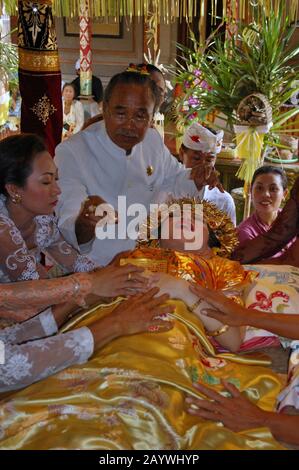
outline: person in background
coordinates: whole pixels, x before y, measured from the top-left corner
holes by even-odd
[[[220,153],[223,137],[223,131],[216,132],[197,123],[194,123],[185,130],[182,143],[179,152],[180,159],[186,168],[195,168],[200,164],[209,165],[215,168],[217,153]],[[236,212],[233,199],[229,193],[225,192],[220,192],[218,187],[210,188],[207,184],[204,189],[203,199],[213,203],[221,210],[227,213],[230,217],[235,226],[236,224]]]
[[[103,87],[101,79],[93,75],[92,76],[92,93],[94,101],[99,105],[102,103],[103,99]],[[76,62],[75,67],[77,76],[72,82],[75,88],[77,98],[78,97],[80,96],[80,60],[79,58]],[[93,115],[98,113],[94,113],[91,117],[93,117]]]
[[[276,258],[271,258],[271,264],[287,264],[299,267],[299,240],[298,236],[299,230],[299,178],[298,176],[290,193],[290,199],[289,199],[269,230],[253,239],[248,240],[246,244],[236,248],[232,255],[232,258],[241,262],[244,264],[249,263],[258,262],[262,260],[265,264],[268,258],[278,252],[295,237],[297,237],[290,247],[286,249],[282,255]]]
[[[287,177],[282,169],[271,166],[264,166],[257,169],[254,174],[251,185],[252,202],[255,210],[253,214],[241,223],[237,228],[239,241],[241,246],[245,244],[250,240],[260,235],[265,233],[269,230],[281,211],[280,207],[287,194]],[[294,238],[284,249],[276,253],[273,257],[278,257],[289,247],[295,242]]]
[[[63,103],[63,122],[62,141],[68,138],[72,135],[78,132],[82,129],[84,122],[84,111],[82,103],[76,99],[76,91],[74,85],[71,83],[66,83],[63,87],[62,93]]]
[[[164,142],[164,115],[162,111],[161,113],[161,108],[164,102],[166,95],[167,90],[166,87],[166,83],[162,72],[159,68],[152,64],[148,63],[142,63],[137,65],[137,69],[143,70],[149,73],[150,77],[156,84],[159,94],[158,102],[157,105],[157,109],[154,115],[153,120],[153,127],[159,132]],[[134,64],[130,64],[129,69],[134,66]]]
[[[137,68],[146,70],[150,75],[150,78],[156,83],[159,93],[160,96],[158,102],[158,111],[159,111],[165,99],[166,93],[167,92],[166,83],[164,76],[161,70],[156,66],[152,64],[148,63],[142,63],[137,65]],[[131,63],[130,66],[132,65]]]

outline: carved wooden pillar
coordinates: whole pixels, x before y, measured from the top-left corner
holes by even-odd
[[[89,0],[80,0],[80,15],[79,19],[80,35],[80,94],[83,96],[88,96],[92,95],[92,52],[91,48],[92,28],[92,22],[90,17],[89,4]]]
[[[52,12],[52,0],[45,0],[38,2],[18,1],[18,39],[19,61],[19,85],[22,99],[21,118],[21,132],[35,133],[43,137],[50,153],[54,155],[55,146],[61,141],[62,125],[61,76],[55,28]]]

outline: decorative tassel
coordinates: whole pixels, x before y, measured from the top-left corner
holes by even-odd
[[[267,126],[252,127],[250,126],[235,126],[236,138],[237,142],[236,153],[243,161],[236,175],[239,178],[245,181],[245,183],[250,184],[255,171],[260,165],[262,148],[263,146],[264,136],[268,131]]]
[[[89,4],[91,13],[91,17],[113,17],[118,18],[124,16],[128,16],[131,20],[134,15],[138,17],[146,16],[149,9],[150,4],[149,0],[89,0]],[[152,5],[158,9],[160,21],[168,23],[176,18],[180,18],[180,22],[184,18],[190,22],[196,15],[197,11],[201,11],[203,0],[164,0],[152,0]],[[237,16],[242,19],[252,17],[252,6],[258,4],[269,11],[276,10],[281,2],[285,2],[285,0],[223,0],[223,18],[227,18],[227,11],[229,7],[234,12],[233,16]],[[47,2],[53,4],[53,12],[55,16],[74,17],[79,17],[79,10],[80,0],[51,0]],[[18,0],[0,0],[0,11],[5,10],[6,14],[15,15],[17,11]],[[297,19],[298,5],[298,0],[289,0],[287,13],[291,23]],[[218,0],[211,0],[211,6],[212,14],[211,23],[215,22]]]

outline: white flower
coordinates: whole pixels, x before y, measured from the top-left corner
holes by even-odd
[[[19,353],[13,355],[9,357],[6,363],[2,368],[2,378],[3,382],[9,385],[11,383],[20,382],[24,377],[29,376],[32,368],[32,363],[28,361],[28,355]]]

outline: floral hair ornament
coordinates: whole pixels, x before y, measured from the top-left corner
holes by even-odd
[[[174,199],[167,201],[168,207],[178,205],[182,211],[185,205],[191,205],[191,210],[194,214],[198,204],[203,204],[203,217],[204,221],[212,231],[220,243],[220,248],[212,248],[220,256],[228,258],[238,243],[238,239],[236,229],[233,223],[228,215],[214,204],[208,201],[192,197],[186,197],[179,199]],[[146,222],[140,226],[139,239],[139,245],[145,246],[159,247],[159,241],[158,236],[159,230],[168,213],[167,209],[165,211],[157,209],[159,210],[152,211],[148,217]]]
[[[126,72],[131,72],[138,73],[142,75],[146,75],[149,76],[150,74],[147,69],[146,66],[146,64],[141,67],[139,67],[135,64],[134,63],[130,63],[126,70]]]

